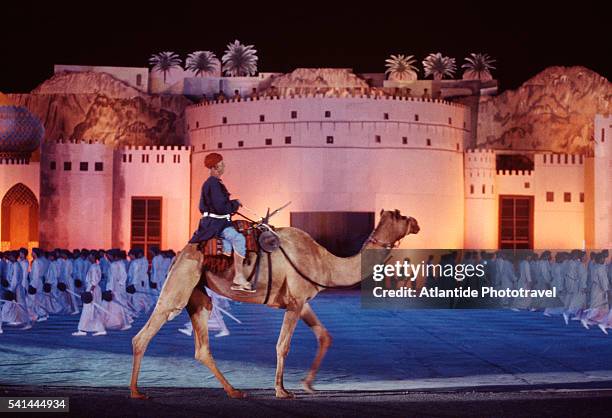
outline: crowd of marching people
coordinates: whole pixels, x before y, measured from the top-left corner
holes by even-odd
[[[71,335],[82,336],[91,333],[95,336],[106,335],[107,330],[129,330],[135,317],[152,310],[175,255],[172,250],[163,251],[153,248],[151,266],[142,249],[133,249],[128,252],[116,249],[106,250],[73,250],[57,249],[50,251],[34,248],[29,262],[27,248],[0,253],[0,282],[2,290],[2,298],[0,308],[0,334],[3,324],[18,326],[23,330],[29,329],[37,322],[46,321],[53,315],[80,315],[78,329]]]
[[[60,249],[50,251],[34,248],[29,262],[28,249],[22,248],[17,251],[0,252],[0,334],[3,334],[2,323],[24,330],[31,329],[36,322],[46,321],[53,315],[80,315],[77,329],[72,336],[104,336],[110,330],[126,331],[130,329],[135,318],[151,311],[155,304],[176,254],[171,250],[162,251],[151,247],[151,263],[146,257],[143,250],[136,248],[126,252],[118,249],[102,250],[77,249],[72,251]],[[208,324],[210,330],[219,331],[215,336],[220,337],[230,335],[221,312],[240,323],[230,312],[229,300],[206,289],[213,302],[213,309]],[[188,322],[179,332],[190,336],[194,330]]]
[[[516,311],[520,310],[541,311],[546,317],[562,316],[566,325],[571,320],[580,321],[585,328],[596,326],[606,334],[612,326],[612,313],[610,301],[612,294],[612,264],[608,250],[590,252],[588,258],[585,251],[579,250],[555,252],[554,257],[551,251],[544,251],[539,254],[528,250],[520,250],[515,253],[508,251],[499,251],[495,253],[483,253],[469,252],[465,254],[463,263],[485,263],[485,275],[487,283],[498,289],[533,289],[540,290],[555,289],[556,296],[552,298],[529,297],[507,298],[503,301],[505,306]]]

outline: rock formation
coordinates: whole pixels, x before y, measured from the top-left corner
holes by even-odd
[[[608,114],[612,109],[612,86],[607,79],[584,67],[549,67],[523,84],[519,89],[505,92],[497,96],[483,98],[479,107],[477,141],[478,146],[488,146],[500,149],[539,150],[568,153],[587,153],[591,151],[594,132],[594,117],[596,113]]]
[[[27,108],[39,118],[45,127],[45,141],[63,140],[88,140],[93,139],[117,146],[128,145],[184,145],[184,110],[191,102],[182,96],[166,96],[145,94],[106,73],[85,72],[77,73],[64,72],[56,75],[44,82],[29,94],[15,94],[10,96],[16,104]]]
[[[369,87],[365,80],[361,79],[349,69],[317,68],[298,68],[292,72],[281,76],[272,81],[271,88],[276,89],[282,92],[284,91],[296,93],[309,93],[317,91],[323,93],[334,90],[359,88],[366,89]]]

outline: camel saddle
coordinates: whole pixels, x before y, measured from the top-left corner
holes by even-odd
[[[208,270],[214,273],[219,273],[225,271],[233,265],[233,260],[231,256],[227,256],[223,254],[223,243],[222,238],[214,237],[201,243],[199,247],[204,256],[203,265],[203,270]],[[236,220],[231,222],[235,229],[245,236],[247,256],[249,252],[258,252],[258,242],[260,231],[253,227],[253,223],[245,220]]]
[[[251,226],[254,224],[245,220],[236,220],[231,222],[235,229],[245,237],[246,241],[246,248],[247,252],[252,251],[258,251],[257,242],[259,235],[259,231]],[[223,240],[219,237],[214,237],[200,244],[201,250],[204,256],[223,256]]]

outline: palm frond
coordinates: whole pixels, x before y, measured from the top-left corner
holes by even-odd
[[[418,69],[413,64],[417,63],[413,55],[405,56],[402,54],[397,55],[391,55],[390,58],[385,61],[387,69],[384,74],[388,74],[390,80],[395,80],[399,81],[408,80],[415,80]]]
[[[179,67],[180,68],[182,61],[179,56],[175,53],[170,51],[167,51],[154,54],[150,57],[149,62],[153,67],[152,68],[153,71],[162,72],[164,76],[164,83],[166,80],[166,75],[171,69]]]
[[[196,76],[213,73],[218,69],[219,62],[214,53],[210,51],[195,51],[187,56],[186,61],[186,69],[194,72]]]
[[[254,75],[257,71],[257,64],[258,58],[253,45],[242,45],[237,39],[233,43],[229,43],[225,52],[222,58],[223,66],[223,70],[226,75],[235,76],[243,76]]]
[[[490,71],[495,68],[492,64],[496,61],[487,54],[477,53],[471,53],[470,56],[465,58],[466,63],[461,66],[467,70],[464,70],[463,79],[486,80],[491,80],[492,76]]]
[[[450,57],[444,56],[440,53],[431,53],[422,61],[426,77],[432,75],[435,80],[440,80],[446,77],[453,77],[456,69],[455,59]]]

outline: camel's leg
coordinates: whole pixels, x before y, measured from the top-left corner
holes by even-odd
[[[196,349],[195,352],[195,358],[207,366],[222,385],[225,391],[230,398],[243,398],[247,395],[241,391],[236,389],[230,384],[219,370],[211,354],[210,350],[208,334],[208,320],[210,316],[212,308],[211,298],[198,288],[195,288],[192,294],[187,307],[193,326]]]
[[[137,399],[148,399],[148,396],[142,393],[138,390],[137,383],[142,359],[149,343],[159,330],[167,321],[170,315],[168,312],[164,312],[158,305],[147,322],[137,335],[132,339],[133,351],[133,366],[130,387],[130,397]]]
[[[314,393],[314,389],[312,385],[324,356],[331,345],[332,341],[332,337],[320,321],[308,303],[305,303],[300,314],[301,318],[311,329],[317,338],[318,344],[317,353],[313,362],[310,370],[306,377],[302,382],[304,389],[309,393]]]
[[[276,349],[277,351],[277,364],[275,380],[275,389],[277,398],[293,398],[294,394],[284,389],[283,381],[284,365],[286,356],[288,355],[291,339],[298,321],[300,314],[301,308],[294,310],[286,310],[282,326],[277,343]]]
[[[138,390],[137,383],[142,359],[149,343],[163,325],[171,318],[179,314],[187,304],[192,293],[200,278],[201,270],[201,256],[196,245],[188,244],[179,254],[170,270],[155,307],[148,321],[136,336],[132,339],[133,351],[133,366],[130,386],[131,398],[146,399],[148,398]]]

